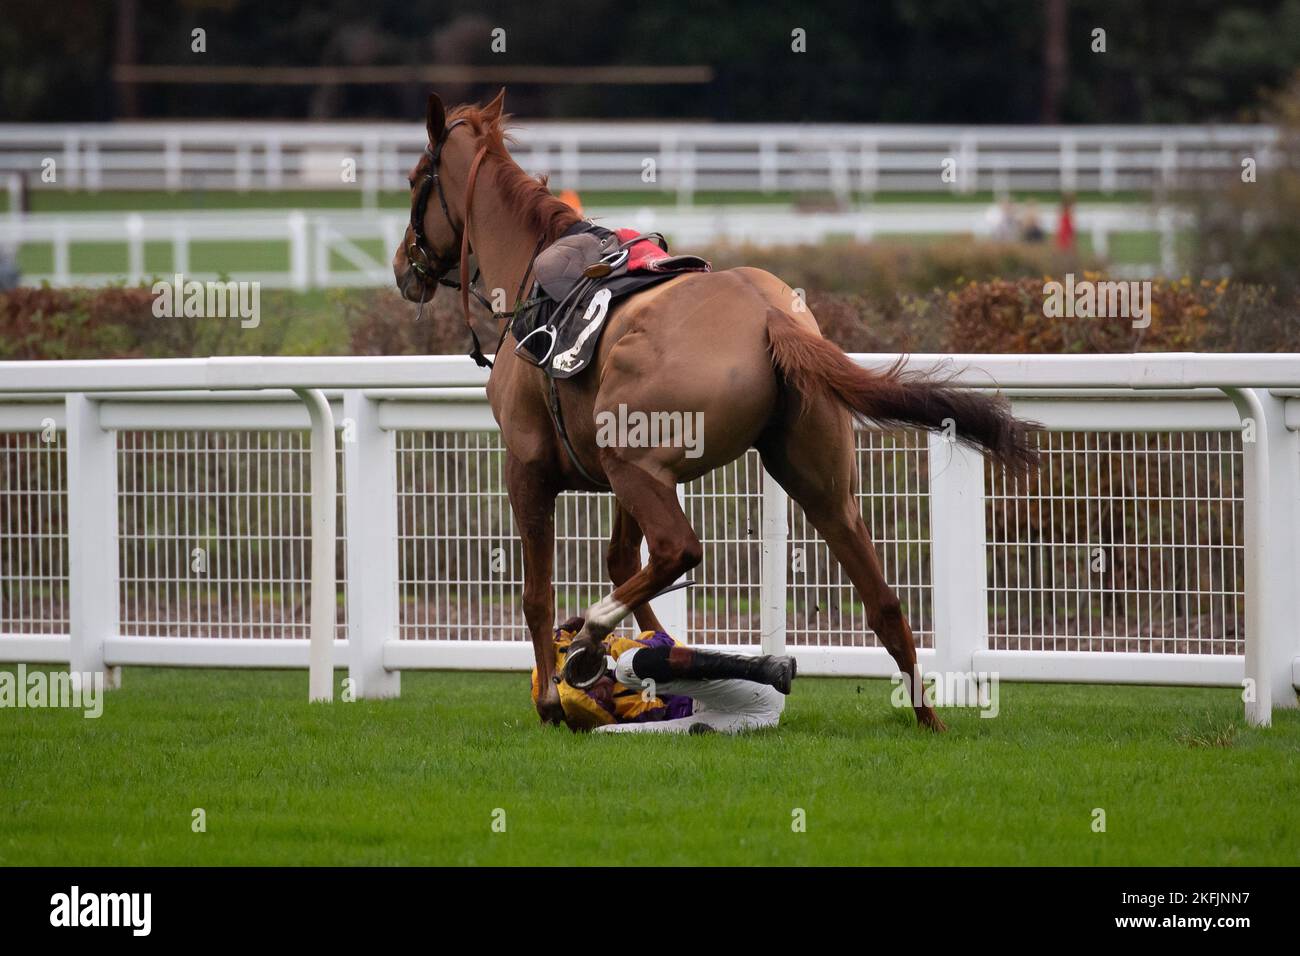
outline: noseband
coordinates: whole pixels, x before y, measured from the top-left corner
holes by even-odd
[[[439,172],[442,151],[453,129],[465,123],[465,119],[457,119],[445,127],[436,143],[425,147],[424,154],[430,162],[411,212],[410,224],[413,240],[406,248],[409,265],[422,279],[460,290],[464,320],[473,340],[473,347],[470,354],[481,367],[493,367],[484,354],[470,317],[469,298],[472,294],[499,318],[503,315],[493,309],[488,299],[475,289],[469,275],[469,222],[477,176],[487,152],[487,144],[480,146],[472,161],[467,179],[464,223],[461,231],[460,252],[458,259],[449,259],[436,253],[430,246],[424,230],[424,222],[430,196],[435,191],[447,222],[455,230]],[[521,281],[515,304],[517,310],[532,271],[531,261]],[[446,278],[445,274],[459,264],[460,282]],[[543,236],[533,254],[534,260],[542,247]],[[508,321],[502,332],[502,340],[509,327]]]

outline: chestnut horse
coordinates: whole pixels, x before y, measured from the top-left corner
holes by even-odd
[[[505,474],[511,505],[522,539],[525,567],[523,605],[543,692],[536,706],[543,721],[557,723],[563,718],[555,683],[553,562],[555,502],[561,491],[612,489],[617,501],[607,563],[614,590],[588,610],[576,645],[590,649],[631,613],[641,629],[661,629],[648,600],[702,561],[701,543],[679,504],[676,487],[757,448],[765,468],[800,506],[844,567],[866,609],[867,621],[912,687],[919,687],[915,642],[898,598],[885,579],[857,501],[853,415],[887,426],[954,429],[958,440],[984,449],[1003,465],[1024,469],[1035,460],[1030,424],[1013,418],[1004,400],[902,372],[865,370],[822,337],[815,319],[790,287],[766,271],[748,267],[674,277],[614,303],[590,368],[558,384],[560,410],[577,464],[566,450],[550,412],[545,372],[514,354],[514,340],[503,331],[486,391],[505,444]],[[423,304],[458,265],[468,322],[468,254],[475,253],[483,287],[497,302],[497,322],[506,320],[505,296],[523,296],[537,252],[579,220],[579,215],[509,158],[504,131],[504,89],[487,107],[462,106],[448,115],[436,94],[429,97],[426,120],[429,147],[410,175],[413,217],[393,262],[397,286],[406,299]],[[602,447],[597,441],[597,414],[618,414],[619,405],[646,413],[702,413],[702,454],[690,458],[682,447]],[[914,698],[916,717],[925,728],[945,729],[932,707]],[[642,536],[648,543],[648,564],[640,566]]]

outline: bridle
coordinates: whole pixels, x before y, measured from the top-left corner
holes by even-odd
[[[425,287],[431,281],[459,290],[465,324],[470,333],[473,345],[469,354],[480,367],[492,368],[494,363],[485,356],[470,317],[469,298],[472,293],[490,312],[496,320],[504,319],[496,350],[500,349],[520,313],[541,303],[538,297],[523,301],[537,259],[546,244],[546,231],[541,233],[518,287],[513,305],[509,312],[499,312],[482,293],[473,287],[478,277],[477,270],[472,281],[469,275],[469,229],[476,179],[488,149],[486,144],[479,146],[471,163],[467,179],[464,222],[462,227],[459,260],[450,260],[430,248],[423,226],[430,195],[435,192],[448,224],[455,230],[439,172],[441,155],[452,130],[466,121],[458,119],[445,126],[437,141],[426,147],[424,152],[429,164],[412,208],[410,226],[413,241],[406,246],[408,264],[424,281]],[[546,375],[550,392],[550,410],[558,435],[570,459],[585,479],[599,487],[609,488],[607,484],[592,476],[582,464],[570,442],[563,423],[555,379]],[[446,278],[446,273],[459,264],[459,282]],[[425,300],[423,289],[419,306],[422,313]]]
[[[439,172],[441,155],[452,130],[466,121],[459,118],[446,126],[435,144],[425,146],[424,154],[430,163],[411,211],[410,224],[413,240],[407,247],[408,260],[412,269],[420,276],[432,281],[440,281],[442,276],[457,264],[457,260],[446,260],[430,248],[424,229],[424,221],[430,196],[435,191],[444,215],[449,223],[454,227]],[[420,262],[411,254],[417,251],[424,261]]]
[[[479,146],[471,163],[466,186],[465,215],[461,235],[459,258],[453,260],[440,255],[431,248],[424,230],[424,222],[430,197],[435,191],[447,223],[455,230],[439,171],[442,152],[453,129],[467,122],[462,118],[447,124],[435,143],[425,147],[424,154],[429,163],[411,212],[410,226],[413,241],[407,244],[406,250],[409,266],[427,283],[434,282],[460,291],[464,320],[474,343],[470,355],[480,367],[491,368],[493,363],[484,354],[470,317],[469,298],[472,294],[491,311],[495,319],[513,317],[518,310],[536,259],[544,244],[545,234],[540,237],[520,284],[512,310],[503,313],[493,309],[490,300],[472,286],[478,277],[477,271],[472,281],[469,275],[469,224],[477,176],[488,149],[486,144]],[[458,264],[460,275],[459,282],[445,277]],[[508,320],[502,330],[498,351],[510,327]],[[422,314],[425,299],[422,293],[419,310]]]

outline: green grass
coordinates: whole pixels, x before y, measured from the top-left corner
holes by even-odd
[[[96,721],[61,710],[0,710],[0,865],[31,864],[1049,864],[1291,864],[1299,862],[1300,712],[1281,712],[1270,730],[1244,728],[1236,691],[1212,689],[1002,685],[1000,717],[981,720],[974,711],[946,712],[951,732],[937,737],[915,729],[907,712],[891,709],[886,681],[800,680],[780,729],[746,737],[579,736],[536,724],[519,674],[407,673],[400,700],[307,705],[305,674],[130,669]],[[191,833],[191,812],[206,809],[207,833]],[[807,812],[807,832],[791,832],[795,807]],[[1092,832],[1092,812],[1106,810],[1106,833]],[[505,810],[506,832],[490,829],[495,809]]]

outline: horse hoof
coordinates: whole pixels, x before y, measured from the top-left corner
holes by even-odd
[[[918,711],[918,725],[935,733],[942,733],[948,731],[945,724],[932,709],[926,707],[923,711]]]
[[[571,686],[578,689],[584,689],[594,684],[605,671],[605,654],[603,646],[597,641],[580,635],[571,645],[563,669],[563,679]]]
[[[564,712],[557,695],[554,700],[539,701],[536,706],[539,718],[543,725],[558,725],[564,721]]]

